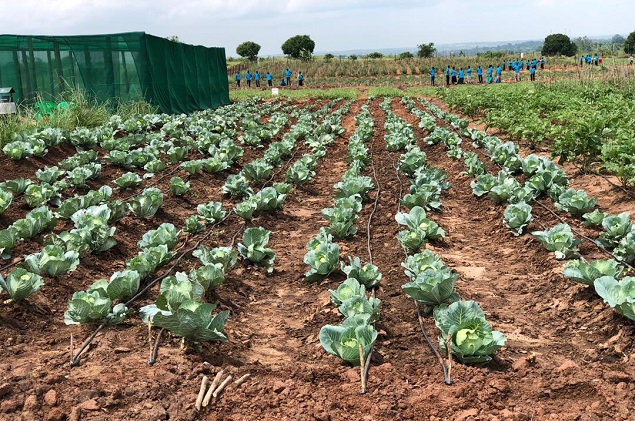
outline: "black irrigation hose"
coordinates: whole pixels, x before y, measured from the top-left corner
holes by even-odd
[[[448,370],[438,350],[437,350],[427,334],[421,313],[419,302],[415,300],[417,316],[419,321],[420,327],[423,333],[425,340],[432,351],[437,358],[441,366],[443,372],[444,378],[444,384],[448,385],[452,385],[455,381],[449,377]],[[393,165],[394,170],[395,168],[396,175],[400,185],[399,196],[397,207],[397,213],[399,213],[401,208],[401,199],[403,195],[403,183],[399,174],[397,166],[394,159],[391,154],[391,158]],[[407,253],[404,254],[408,257]]]
[[[160,339],[162,335],[166,328],[162,328],[159,332],[156,338],[156,340],[149,359],[148,360],[148,365],[153,366],[156,362],[157,358]]]
[[[599,249],[621,264],[622,265],[626,266],[635,272],[635,267],[623,261],[616,256],[611,252],[599,244],[598,244],[592,239],[584,235],[575,229],[571,227],[571,231],[583,239],[595,245]],[[566,224],[566,221],[552,210],[538,200],[533,201],[549,212],[561,222]]]
[[[444,383],[447,385],[452,385],[455,381],[449,377],[448,370],[441,355],[439,353],[430,339],[425,328],[423,317],[421,313],[421,309],[418,301],[415,300],[417,314],[419,321],[420,326],[425,339],[431,349],[437,358],[442,368],[444,376]]]
[[[194,246],[182,252],[180,256],[176,260],[165,272],[164,274],[156,278],[149,283],[140,291],[134,296],[123,304],[127,307],[139,298],[157,283],[167,277],[178,265],[185,256],[199,247],[201,243],[210,237],[214,232],[211,228],[213,228],[224,222],[231,216],[232,212],[230,211],[223,219],[211,225],[209,233],[206,234],[197,241]],[[99,332],[108,324],[108,320],[104,320],[84,343],[77,353],[72,358],[70,366],[75,367],[80,364],[80,357],[83,352],[91,343]]]

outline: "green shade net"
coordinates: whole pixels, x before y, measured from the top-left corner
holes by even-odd
[[[163,112],[171,114],[184,113],[216,107],[229,103],[229,90],[226,67],[225,49],[190,45],[172,41],[140,32],[104,35],[72,36],[32,36],[0,35],[0,87],[14,87],[14,101],[33,103],[38,101],[55,99],[70,86],[84,90],[90,98],[99,102],[114,101],[145,100],[159,107]]]

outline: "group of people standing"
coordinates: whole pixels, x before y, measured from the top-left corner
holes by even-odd
[[[252,87],[251,86],[251,81],[254,80],[256,89],[260,87],[261,76],[259,71],[257,71],[253,74],[251,74],[250,70],[246,70],[245,79],[248,88]],[[280,86],[291,86],[291,81],[292,71],[287,68],[284,72],[284,76],[280,82]],[[240,89],[242,77],[240,71],[237,71],[235,75],[236,87]],[[273,77],[268,71],[265,75],[268,87],[273,87]],[[304,85],[304,76],[302,72],[299,72],[297,77],[298,85],[300,87]]]
[[[530,73],[530,80],[535,82],[535,75],[537,67],[544,69],[545,59],[542,57],[539,59],[526,60],[526,63],[523,59],[509,60],[504,60],[500,63],[495,68],[490,64],[486,70],[487,83],[501,83],[502,72],[508,69],[514,71],[515,81],[521,81],[520,73],[525,67]],[[456,67],[447,65],[445,72],[446,86],[459,84],[472,83],[472,78],[474,70],[470,65],[464,70],[461,66],[457,71]],[[479,84],[484,82],[484,70],[480,65],[475,69]],[[432,86],[436,86],[435,80],[436,78],[436,69],[433,67],[429,70]]]
[[[588,66],[589,65],[595,64],[597,66],[602,64],[603,58],[596,53],[595,56],[590,56],[592,55],[588,54],[584,56],[581,55],[579,59],[579,66],[582,67],[585,62]]]

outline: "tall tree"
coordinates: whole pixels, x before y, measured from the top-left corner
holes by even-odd
[[[629,34],[624,43],[624,50],[627,54],[631,54],[635,53],[635,31]]]
[[[433,57],[436,51],[436,48],[434,47],[434,43],[430,43],[428,44],[422,44],[417,46],[418,50],[417,53],[417,57],[422,58],[426,58]]]
[[[542,51],[542,55],[547,56],[563,55],[567,56],[571,56],[575,55],[577,51],[577,47],[575,43],[571,42],[570,38],[564,34],[551,34],[546,37],[543,46]]]
[[[577,47],[577,51],[581,53],[591,53],[594,49],[596,46],[596,42],[590,39],[586,36],[582,37],[575,38],[573,42],[574,42]]]
[[[622,44],[624,43],[626,39],[621,35],[619,34],[617,34],[612,37],[611,42],[613,44]]]
[[[311,56],[315,48],[315,42],[307,35],[297,35],[290,38],[283,43],[281,47],[283,54],[287,55],[293,58],[297,58]]]
[[[245,57],[252,61],[255,61],[258,55],[259,51],[261,47],[260,45],[252,41],[247,41],[240,44],[236,49],[236,53],[242,57]]]

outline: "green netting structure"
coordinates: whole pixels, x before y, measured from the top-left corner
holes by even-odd
[[[36,102],[40,99],[49,100],[55,98],[70,86],[82,89],[92,98],[99,102],[112,101],[145,100],[158,106],[164,112],[169,114],[184,113],[212,108],[229,103],[229,91],[224,48],[211,48],[181,43],[140,32],[118,34],[65,36],[36,36],[0,35],[0,87],[13,87],[15,91],[14,98],[16,102]]]

